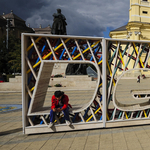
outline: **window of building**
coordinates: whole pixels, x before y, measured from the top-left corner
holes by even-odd
[[[143,14],[147,14],[149,12],[145,11],[142,11]]]
[[[145,1],[149,1],[147,0],[142,0]]]

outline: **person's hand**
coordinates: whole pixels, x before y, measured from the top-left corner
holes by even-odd
[[[53,112],[56,112],[56,108],[53,108]]]
[[[60,112],[64,109],[61,108],[57,108],[57,112]]]

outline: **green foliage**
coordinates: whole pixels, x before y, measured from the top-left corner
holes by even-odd
[[[4,73],[3,72],[7,73],[7,64],[6,66],[7,62],[7,54],[6,43],[5,42],[6,38],[4,37],[0,39],[0,73]]]
[[[10,50],[9,54],[10,58],[8,62],[10,66],[10,67],[13,71],[15,69],[16,72],[21,72],[21,40],[14,37],[10,37],[10,46],[9,44],[10,49],[8,50]]]
[[[62,85],[60,84],[57,84],[53,86],[57,87],[62,87]]]
[[[60,74],[57,74],[53,76],[55,77],[53,78],[64,77]]]
[[[0,40],[0,72],[3,73],[7,73],[5,74],[16,72],[21,72],[21,40],[12,35],[9,36],[9,40],[8,51],[6,48],[6,36],[2,37]]]
[[[9,78],[15,78],[15,76],[10,74],[6,75],[6,82],[9,82]]]

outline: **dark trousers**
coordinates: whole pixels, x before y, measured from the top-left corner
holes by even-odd
[[[69,116],[69,108],[67,106],[67,108],[63,110],[64,115],[64,119],[70,121]],[[57,112],[54,112],[51,108],[50,113],[50,122],[54,122],[55,120],[55,116]],[[62,108],[61,106],[60,108]]]

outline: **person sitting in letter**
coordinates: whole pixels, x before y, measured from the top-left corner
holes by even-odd
[[[59,112],[63,111],[65,120],[67,125],[71,125],[70,119],[69,116],[69,109],[68,104],[69,100],[68,96],[61,91],[55,91],[54,94],[51,99],[51,103],[50,118],[50,123],[48,127],[50,128],[54,125],[55,117],[56,113]]]

